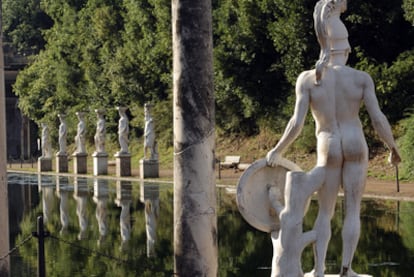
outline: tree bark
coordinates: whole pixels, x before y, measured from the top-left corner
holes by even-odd
[[[213,74],[211,0],[172,0],[173,52],[174,104],[174,257],[174,267],[176,276],[217,276],[217,225],[215,179],[215,145],[214,124],[215,120]]]

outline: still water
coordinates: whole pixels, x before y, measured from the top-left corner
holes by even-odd
[[[8,178],[9,183],[10,231],[12,247],[26,241],[11,256],[11,264],[12,276],[36,276],[37,268],[37,239],[30,236],[36,229],[36,220],[39,215],[44,214],[45,227],[50,233],[50,237],[45,239],[46,276],[173,276],[173,189],[171,183],[148,183],[74,177],[29,175],[9,173]],[[412,276],[414,269],[414,203],[371,199],[363,201],[361,235],[353,266],[355,271],[370,274],[376,277],[394,276],[399,277]],[[217,191],[218,210],[219,277],[232,276],[270,276],[270,267],[272,255],[272,245],[268,234],[257,231],[246,223],[241,217],[236,206],[234,190],[219,187]],[[339,273],[341,249],[341,229],[343,218],[343,200],[339,198],[332,224],[333,231],[327,258],[327,273]],[[313,200],[304,222],[304,229],[310,229],[316,216],[317,202]],[[303,253],[302,262],[305,271],[311,270],[313,261],[312,251],[309,246]]]

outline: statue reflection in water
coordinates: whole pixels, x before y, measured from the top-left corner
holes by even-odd
[[[125,250],[127,243],[130,239],[131,227],[130,210],[130,206],[132,202],[132,187],[131,182],[127,181],[117,181],[116,188],[116,197],[115,202],[118,207],[121,207],[120,222],[121,246],[121,250]]]
[[[46,186],[48,187],[42,187],[42,196],[43,212],[43,216],[44,222],[45,224],[49,222],[50,221],[53,205],[54,200],[53,202],[54,194],[53,196],[54,188],[52,187]]]
[[[66,234],[68,230],[69,224],[69,204],[68,206],[69,193],[68,186],[69,182],[68,177],[64,176],[56,176],[56,194],[57,196],[60,200],[59,211],[60,209],[60,221],[62,226],[60,232],[61,235]]]
[[[107,220],[107,205],[109,197],[108,192],[109,194],[108,187],[108,181],[104,180],[94,179],[94,192],[93,201],[97,204],[96,209],[95,215],[98,223],[99,233],[100,236],[97,242],[99,247],[100,246],[107,234],[108,227]]]
[[[53,206],[54,200],[53,202],[54,197],[53,193],[54,189],[51,178],[50,176],[44,176],[40,174],[38,176],[38,186],[39,192],[42,192],[42,197],[43,215],[43,219],[45,224],[49,221],[51,217],[51,213]]]
[[[157,235],[156,233],[156,229],[157,221],[159,214],[159,199],[149,199],[145,200],[145,221],[146,225],[147,245],[147,257],[155,257],[155,243]]]
[[[140,198],[141,202],[145,203],[145,221],[146,225],[147,247],[147,257],[156,257],[155,250],[155,244],[157,237],[156,229],[157,227],[157,222],[159,214],[159,185],[157,184],[147,183],[141,182],[140,193],[141,193]]]
[[[76,202],[76,213],[78,217],[79,225],[80,230],[78,235],[78,239],[81,240],[85,239],[87,236],[86,232],[87,232],[88,223],[87,214],[87,207],[88,197],[87,182],[86,178],[75,178],[75,189],[74,198]]]

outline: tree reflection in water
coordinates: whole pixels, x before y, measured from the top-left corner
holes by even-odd
[[[172,276],[173,270],[173,192],[171,184],[122,183],[113,181],[97,183],[89,179],[76,189],[76,180],[69,178],[57,178],[53,193],[47,190],[40,190],[13,175],[9,182],[9,199],[14,218],[11,222],[19,221],[20,231],[12,233],[12,243],[20,242],[35,230],[36,218],[42,212],[48,212],[46,228],[56,239],[46,239],[45,247],[47,276]],[[414,203],[372,199],[363,201],[361,213],[362,217],[361,236],[354,262],[354,270],[376,276],[410,276],[414,269]],[[220,187],[218,191],[218,222],[219,276],[270,276],[270,269],[272,254],[272,246],[269,234],[263,233],[249,226],[241,217],[236,206],[235,195]],[[329,246],[326,266],[329,273],[339,273],[341,247],[341,229],[343,218],[343,199],[339,198],[332,224],[332,238]],[[19,256],[12,256],[12,276],[32,276],[36,275],[37,259],[37,241],[33,238],[19,249]],[[304,230],[308,230],[312,227],[317,211],[317,202],[313,200],[304,222]],[[310,246],[303,252],[302,261],[305,271],[313,269],[313,254]],[[47,211],[42,209],[42,194],[47,191]],[[158,214],[151,219],[156,224],[148,224],[151,208]],[[79,206],[79,196],[84,201]],[[77,217],[82,214],[82,221]],[[80,233],[82,240],[77,240]],[[81,225],[87,221],[86,227]],[[32,197],[27,197],[29,191]]]

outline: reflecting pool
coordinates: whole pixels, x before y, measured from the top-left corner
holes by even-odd
[[[173,188],[171,183],[161,183],[122,181],[94,178],[8,173],[11,248],[19,244],[18,250],[11,255],[11,264],[12,276],[37,276],[37,239],[31,235],[36,229],[36,218],[43,213],[46,228],[51,234],[45,240],[46,276],[173,276]],[[363,201],[361,236],[353,266],[355,271],[370,274],[377,277],[392,276],[411,276],[414,271],[414,203],[372,199]],[[256,230],[248,225],[241,217],[236,206],[234,189],[217,188],[218,237],[219,253],[219,276],[270,276],[270,268],[272,255],[272,247],[269,235]],[[343,200],[339,197],[332,225],[332,237],[327,256],[327,273],[339,273],[341,249],[341,229],[343,218]],[[304,222],[304,230],[310,229],[317,213],[317,203],[313,200]],[[303,252],[302,263],[305,271],[312,269],[313,260],[311,246]]]

